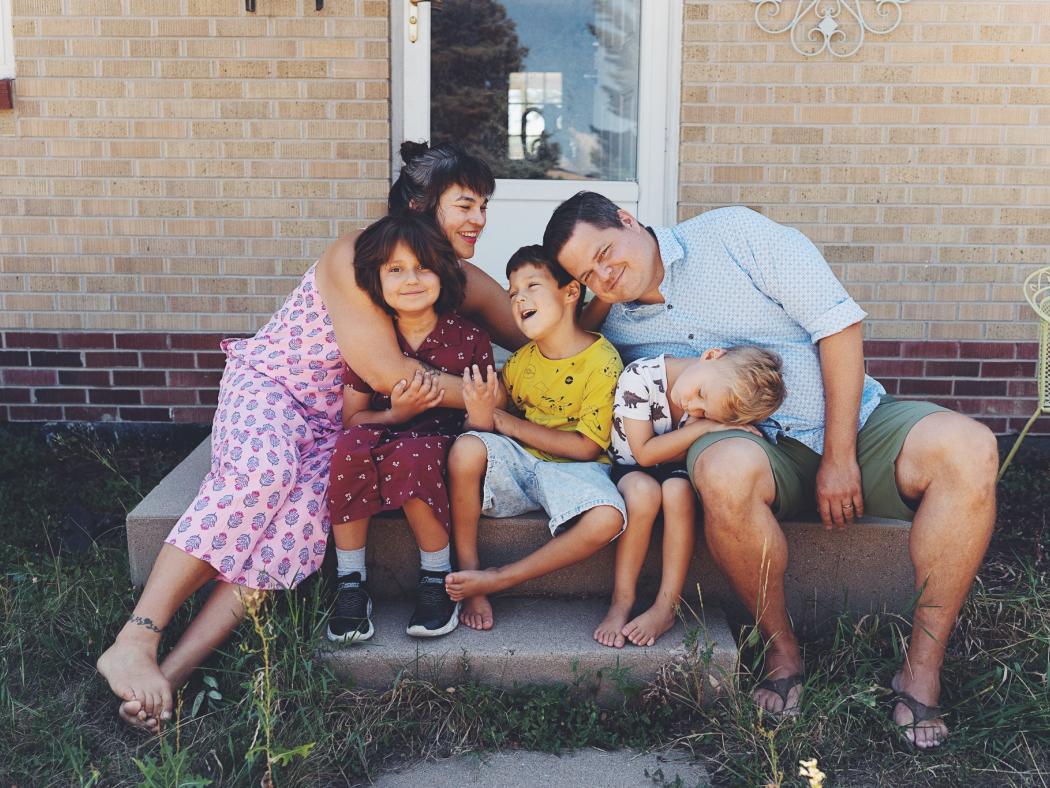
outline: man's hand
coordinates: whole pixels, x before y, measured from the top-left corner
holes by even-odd
[[[402,424],[407,422],[422,412],[438,405],[444,397],[444,389],[438,387],[436,375],[427,374],[421,370],[417,370],[410,381],[400,380],[394,387],[390,396],[390,406],[391,418],[394,423]]]
[[[463,429],[490,432],[495,431],[494,418],[500,384],[498,376],[491,364],[487,368],[487,380],[483,375],[477,364],[464,369],[462,392],[467,417]]]
[[[863,498],[860,469],[855,457],[849,457],[844,460],[834,460],[825,455],[822,459],[816,478],[816,498],[818,509],[825,528],[830,531],[834,525],[843,530],[847,523],[852,524],[857,517],[863,516]]]

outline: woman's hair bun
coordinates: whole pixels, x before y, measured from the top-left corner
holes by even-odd
[[[404,141],[400,147],[400,155],[404,164],[408,165],[416,158],[424,154],[429,150],[429,146],[427,142]]]

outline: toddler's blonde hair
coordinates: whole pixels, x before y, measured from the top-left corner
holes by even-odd
[[[782,374],[782,360],[777,353],[754,346],[738,346],[727,349],[722,358],[733,365],[733,379],[726,405],[729,416],[724,422],[733,425],[742,425],[760,422],[771,416],[783,403],[786,392]]]

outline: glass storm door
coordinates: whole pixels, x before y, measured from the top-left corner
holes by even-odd
[[[677,99],[679,91],[681,0],[445,0],[440,3],[391,0],[393,135],[394,168],[401,165],[396,152],[402,139],[458,142],[489,163],[497,177],[497,189],[489,207],[488,224],[473,261],[503,282],[506,259],[521,245],[541,242],[543,230],[555,206],[581,189],[600,192],[649,224],[673,222],[677,160]]]

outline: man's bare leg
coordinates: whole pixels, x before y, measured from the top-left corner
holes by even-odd
[[[771,510],[775,495],[775,485],[768,459],[760,446],[744,438],[727,438],[702,451],[692,469],[692,477],[703,504],[706,541],[716,563],[729,580],[737,595],[753,615],[766,644],[764,677],[775,680],[802,673],[803,667],[799,646],[788,617],[784,596],[784,577],[788,555],[786,539]],[[791,688],[785,701],[772,690],[756,689],[754,695],[755,704],[771,714],[790,711],[797,706],[801,688]]]
[[[605,646],[621,648],[625,645],[625,627],[636,598],[637,581],[649,547],[653,525],[661,507],[661,489],[659,483],[652,477],[642,472],[632,472],[625,475],[617,486],[624,498],[628,515],[627,525],[617,542],[614,573],[614,586],[609,610],[592,635],[595,640]]]
[[[999,456],[995,439],[989,429],[970,419],[955,413],[934,413],[920,420],[907,436],[896,464],[897,487],[905,499],[920,500],[910,533],[910,549],[917,591],[922,591],[914,614],[911,642],[903,665],[894,680],[896,690],[911,696],[926,706],[937,706],[940,698],[940,673],[948,639],[990,541],[995,519],[995,479]],[[939,719],[919,723],[911,730],[912,714],[902,702],[897,704],[893,713],[894,722],[907,727],[905,733],[920,748],[936,747],[947,737],[947,726]]]
[[[487,448],[482,440],[472,435],[462,435],[455,442],[450,451],[448,466],[449,471],[452,532],[458,567],[465,570],[476,570],[480,568],[478,552],[478,525],[481,514],[481,491],[488,460]],[[463,600],[460,615],[460,622],[474,630],[490,630],[495,622],[492,607],[486,596],[476,595]]]
[[[250,598],[261,599],[267,592],[220,581],[212,591],[207,600],[176,644],[160,663],[160,670],[175,692],[187,682],[194,671],[204,664],[213,652],[227,640],[245,616],[245,601]],[[148,715],[136,699],[122,703],[119,712],[121,717],[128,723],[156,733],[160,727],[158,718]]]
[[[661,486],[664,516],[661,583],[653,606],[623,626],[623,632],[635,645],[648,646],[654,645],[657,639],[673,626],[693,551],[695,542],[696,495],[689,481],[681,478],[669,478]]]
[[[445,583],[451,597],[455,601],[480,594],[486,595],[499,592],[581,561],[592,555],[606,545],[620,533],[625,522],[618,508],[602,504],[585,512],[576,524],[531,554],[511,564],[493,569],[464,571],[460,570],[449,575]]]
[[[138,700],[148,717],[156,717],[162,721],[170,719],[173,706],[171,684],[161,671],[157,662],[157,651],[162,632],[176,611],[188,597],[216,574],[216,570],[209,564],[191,556],[176,547],[166,544],[161,549],[146,585],[130,619],[124,626],[113,643],[97,660],[97,669],[107,680],[113,692],[124,701]]]

